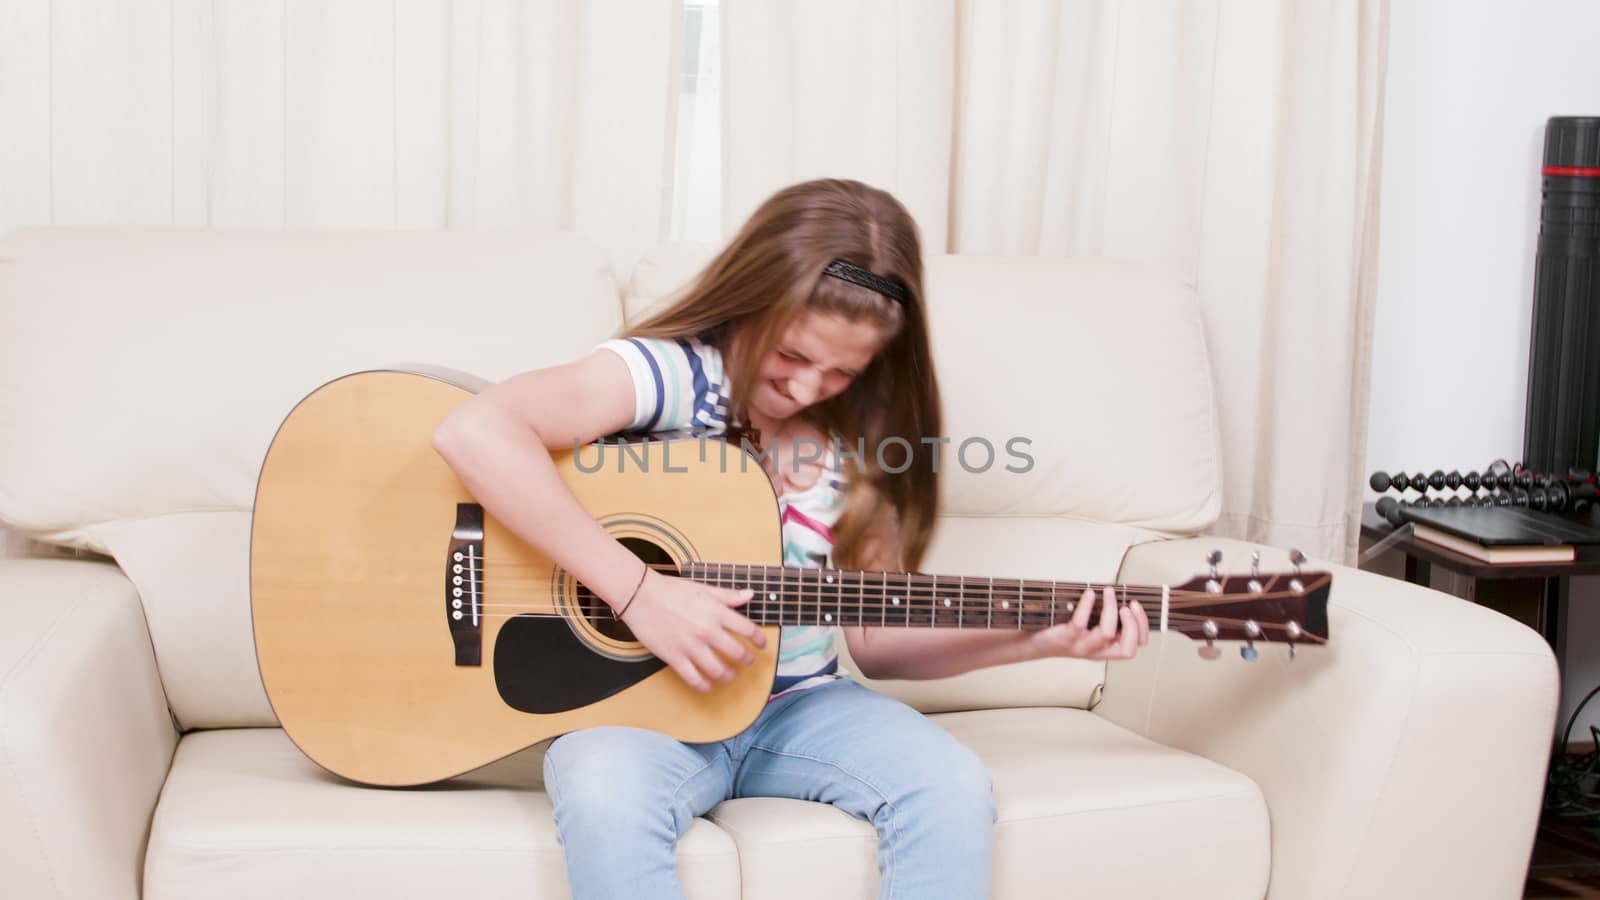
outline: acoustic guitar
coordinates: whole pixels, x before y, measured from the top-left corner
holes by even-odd
[[[782,625],[814,625],[1005,629],[1041,629],[1070,618],[1086,583],[783,566],[777,498],[760,463],[742,448],[688,436],[608,440],[595,446],[553,453],[564,482],[603,527],[649,564],[676,576],[756,593],[742,611],[767,632],[768,644],[731,682],[697,693],[639,643],[603,601],[487,515],[430,445],[436,424],[484,384],[460,373],[419,368],[359,372],[334,380],[302,399],[281,423],[261,468],[252,521],[250,578],[253,627],[259,668],[271,705],[291,740],[317,764],[346,779],[379,786],[417,785],[452,778],[564,732],[605,724],[650,728],[690,743],[723,740],[756,719],[771,692]],[[1116,586],[1119,603],[1141,598],[1156,630],[1181,632],[1203,642],[1212,656],[1218,640],[1243,640],[1247,659],[1260,641],[1312,646],[1327,641],[1328,572],[1281,573],[1223,576],[1212,572],[1178,586]]]

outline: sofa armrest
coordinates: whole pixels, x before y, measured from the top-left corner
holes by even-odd
[[[0,874],[0,895],[45,898],[138,898],[149,823],[178,739],[159,680],[140,600],[132,583],[111,563],[72,560],[0,559]]]
[[[1163,635],[1134,660],[1110,665],[1100,714],[1153,740],[1215,760],[1253,778],[1265,793],[1272,822],[1272,898],[1411,896],[1494,898],[1521,896],[1532,847],[1558,704],[1558,674],[1552,651],[1539,635],[1508,617],[1449,595],[1347,567],[1312,560],[1305,568],[1333,571],[1328,646],[1302,649],[1292,662],[1282,645],[1262,645],[1259,660],[1247,663],[1229,647],[1217,662],[1200,660],[1194,643],[1180,634]],[[1210,537],[1143,544],[1129,550],[1118,578],[1129,584],[1181,584],[1204,569],[1203,556],[1213,547],[1224,551],[1224,572],[1247,567],[1250,550],[1261,550],[1263,572],[1288,569],[1285,550]]]

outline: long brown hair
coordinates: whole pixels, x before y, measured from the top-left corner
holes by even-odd
[[[845,512],[834,528],[834,563],[859,568],[866,529],[887,502],[898,519],[902,567],[916,569],[926,549],[938,509],[938,488],[930,446],[921,440],[942,434],[940,396],[930,351],[923,287],[923,268],[916,225],[904,206],[887,192],[851,180],[817,180],[790,186],[766,200],[678,300],[625,331],[627,336],[665,338],[696,337],[721,349],[732,384],[730,419],[745,420],[745,402],[764,358],[773,351],[785,328],[804,311],[826,312],[877,325],[887,337],[882,349],[842,394],[808,408],[802,416],[825,434],[838,435],[846,452],[865,451],[846,462]],[[832,260],[843,260],[904,284],[907,296],[903,303],[821,272]]]

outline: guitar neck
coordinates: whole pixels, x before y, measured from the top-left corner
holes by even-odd
[[[1071,619],[1087,588],[1099,592],[1103,586],[1086,583],[931,575],[916,573],[692,562],[682,565],[681,576],[713,586],[754,590],[754,598],[740,609],[760,625],[846,625],[1010,629],[1014,630],[1042,629]],[[1160,602],[1163,589],[1122,585],[1113,587],[1119,604],[1132,599]],[[1090,614],[1090,625],[1097,623],[1101,604],[1097,600]]]

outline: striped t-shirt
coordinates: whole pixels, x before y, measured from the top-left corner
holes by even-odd
[[[599,347],[617,353],[627,364],[635,389],[635,413],[626,431],[666,431],[684,429],[709,434],[726,432],[731,386],[718,349],[697,339],[622,338],[603,342]],[[837,457],[831,450],[826,453],[824,470],[813,485],[802,491],[784,492],[778,496],[784,566],[820,567],[833,548],[831,529],[843,513],[843,486]],[[776,696],[838,679],[837,627],[786,626],[781,629],[778,667],[771,695]]]

